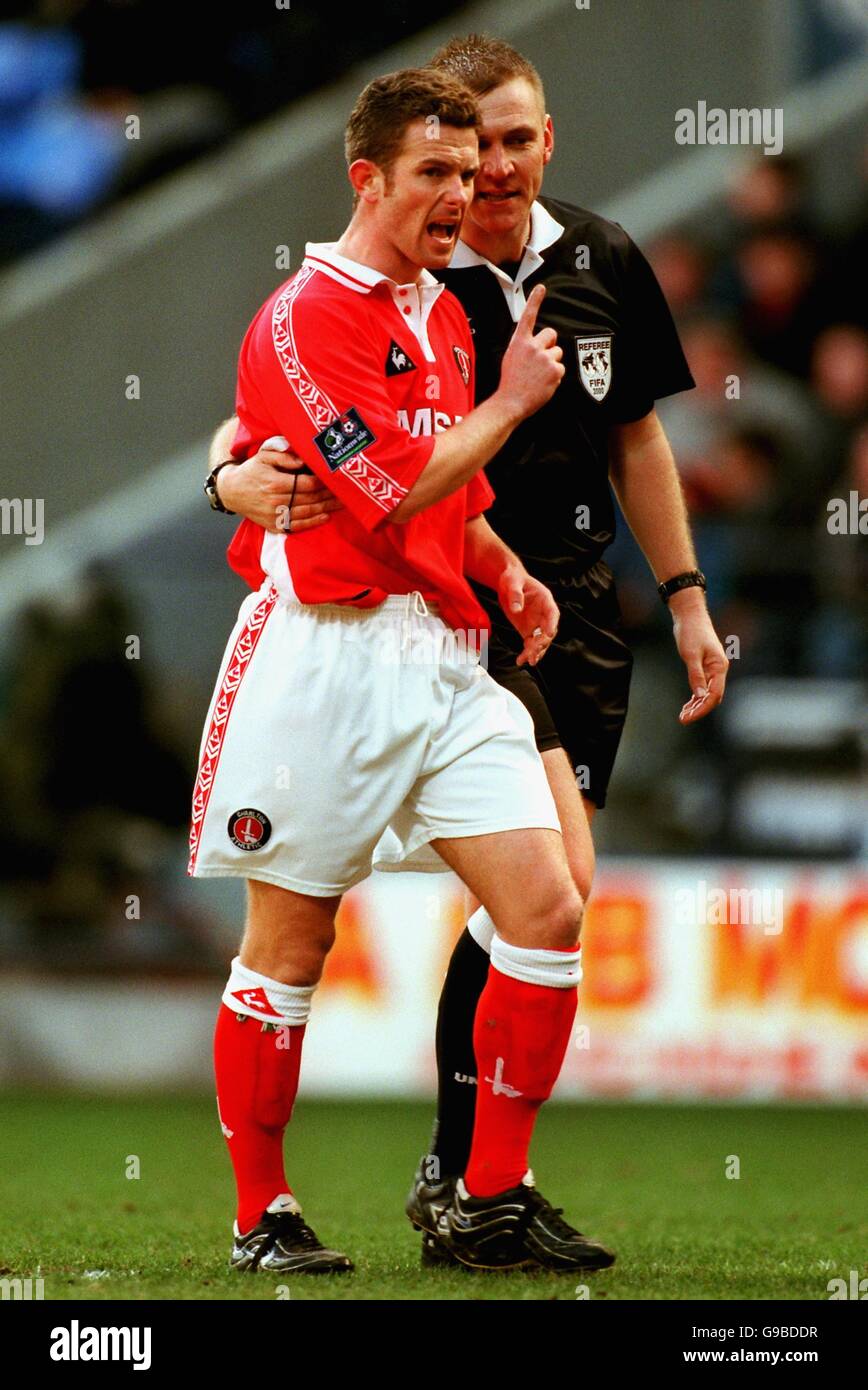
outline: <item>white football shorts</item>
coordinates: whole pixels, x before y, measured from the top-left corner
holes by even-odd
[[[242,876],[314,896],[338,896],[369,875],[375,858],[382,868],[447,868],[429,842],[534,826],[560,830],[556,808],[534,739],[531,717],[516,697],[498,685],[481,666],[476,649],[447,627],[417,594],[393,596],[373,610],[285,601],[269,581],[244,600],[222,662],[203,735],[193,809],[188,872],[194,876]]]

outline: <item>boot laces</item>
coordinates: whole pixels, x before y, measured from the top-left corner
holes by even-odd
[[[299,1245],[306,1249],[323,1249],[322,1245],[311,1228],[304,1221],[300,1214],[291,1212],[278,1213],[274,1222],[275,1231],[275,1239],[287,1239],[294,1245]]]
[[[564,1208],[555,1208],[536,1190],[534,1194],[537,1207],[537,1214],[544,1214],[548,1228],[556,1235],[566,1240],[585,1239],[583,1233],[570,1226],[563,1217]]]

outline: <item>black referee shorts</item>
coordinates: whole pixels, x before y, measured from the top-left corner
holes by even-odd
[[[488,591],[476,590],[492,621],[487,664],[490,675],[519,698],[533,717],[538,750],[563,747],[577,776],[581,792],[600,809],[605,805],[607,790],[626,716],[633,658],[621,635],[621,614],[610,569],[600,561],[566,590],[552,590],[561,612],[558,634],[539,665],[517,667],[515,663],[523,642]]]

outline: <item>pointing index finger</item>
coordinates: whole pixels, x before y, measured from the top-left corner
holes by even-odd
[[[532,291],[527,300],[526,306],[519,322],[517,331],[526,336],[531,336],[535,327],[537,315],[541,304],[545,296],[546,290],[544,285],[538,285]]]

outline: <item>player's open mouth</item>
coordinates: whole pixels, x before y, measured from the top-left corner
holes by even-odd
[[[458,223],[432,222],[427,225],[427,231],[430,237],[445,248],[451,248],[454,244],[458,229]]]

